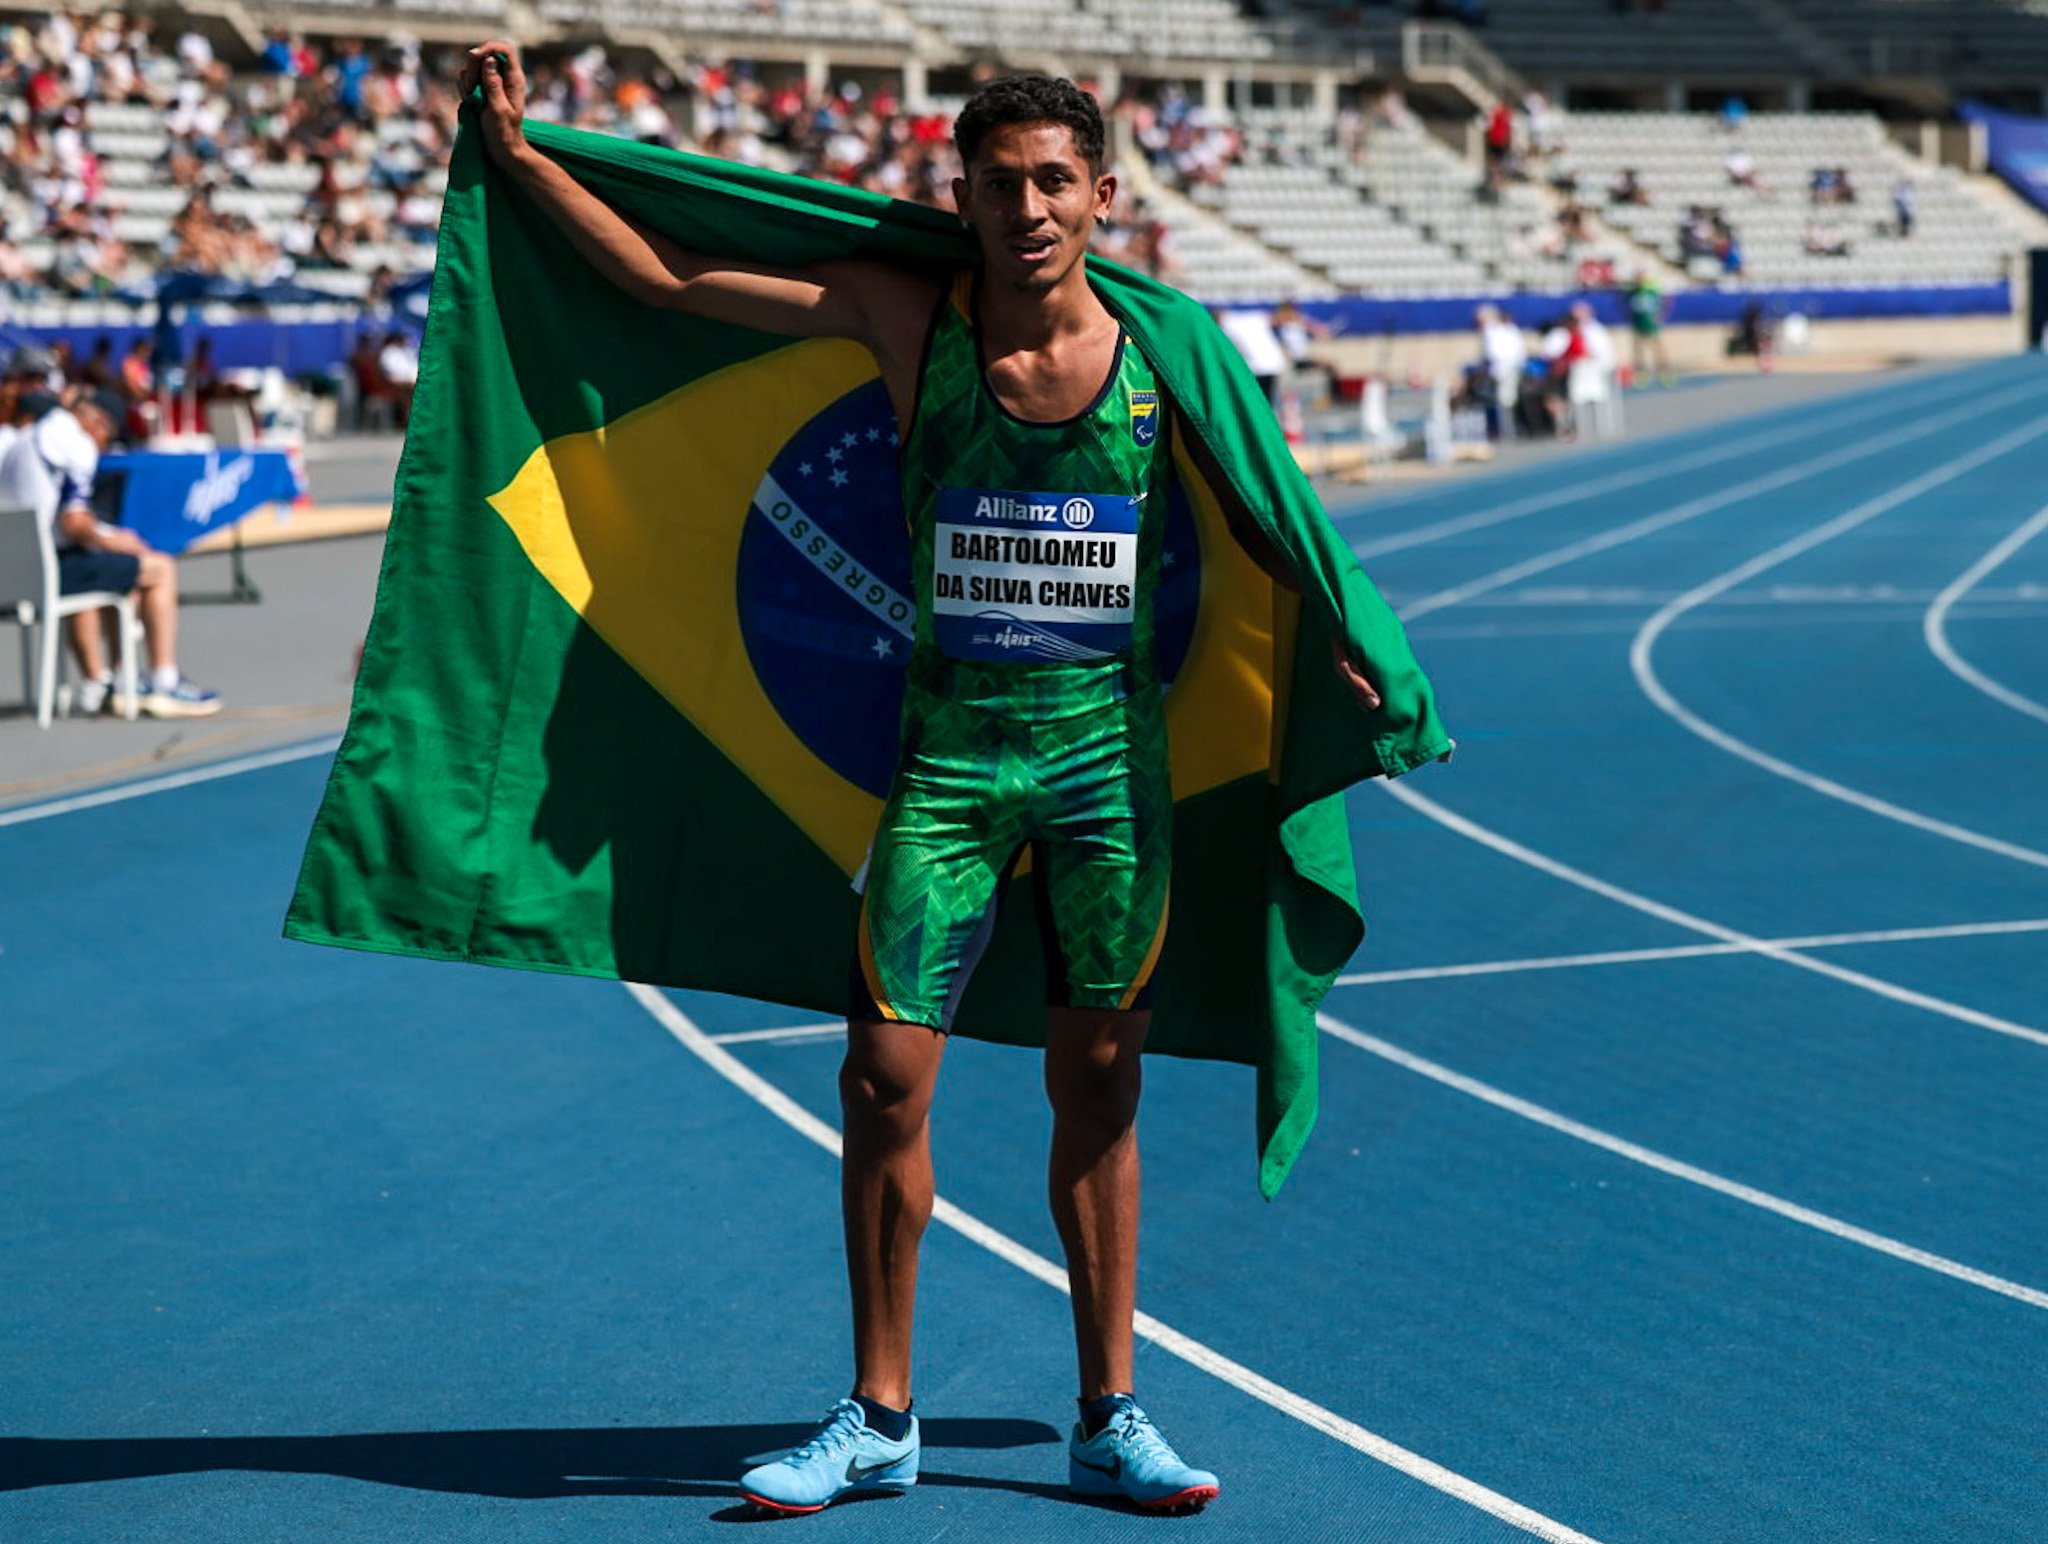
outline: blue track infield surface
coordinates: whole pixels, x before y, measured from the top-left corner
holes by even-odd
[[[1814,406],[1334,511],[1410,624],[1461,746],[1455,764],[1350,796],[1371,935],[1327,1004],[1321,1125],[1277,1204],[1255,1195],[1249,1072],[1159,1059],[1148,1068],[1143,1309],[1166,1327],[1139,1351],[1140,1395],[1184,1453],[1223,1475],[1224,1497],[1197,1519],[1146,1519],[1066,1497],[1062,1446],[1074,1379],[1066,1301],[1015,1261],[1059,1256],[1042,1196],[1047,1117],[1029,1054],[963,1042],[951,1048],[934,1123],[941,1192],[966,1218],[928,1235],[917,1345],[926,1477],[915,1491],[776,1526],[823,1540],[1254,1540],[2034,1543],[2048,1526],[2048,798],[2048,534],[1956,585],[2048,501],[2048,366],[2023,358],[1882,386]],[[0,1544],[672,1540],[750,1524],[730,1485],[748,1458],[789,1445],[849,1379],[833,1160],[790,1121],[835,1121],[836,1035],[778,1007],[676,992],[658,1017],[620,986],[303,948],[276,936],[326,757],[324,753],[43,819],[0,812],[0,911],[0,1390]]]

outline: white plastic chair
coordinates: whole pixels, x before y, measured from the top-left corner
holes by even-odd
[[[34,509],[0,509],[0,620],[12,620],[21,627],[23,700],[35,702],[38,727],[48,728],[52,720],[63,653],[62,618],[73,614],[113,606],[119,615],[117,689],[126,718],[136,718],[139,702],[135,641],[139,627],[134,595],[101,590],[61,596],[58,592],[58,566],[52,537]]]
[[[1575,426],[1580,434],[1600,438],[1613,438],[1622,431],[1622,417],[1619,396],[1615,390],[1611,371],[1604,364],[1592,359],[1577,361],[1571,368],[1567,388]]]

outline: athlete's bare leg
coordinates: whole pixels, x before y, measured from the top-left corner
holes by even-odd
[[[1142,1083],[1141,1050],[1150,1020],[1149,1012],[1053,1009],[1044,1071],[1054,1122],[1048,1182],[1051,1210],[1065,1249],[1072,1292],[1081,1398],[1133,1390],[1133,1327],[1140,1191],[1136,1122]]]
[[[854,1328],[855,1392],[893,1409],[907,1409],[911,1400],[911,1344],[919,1244],[932,1211],[934,1188],[929,1143],[928,1115],[946,1037],[935,1029],[886,1021],[856,1020],[849,1022],[847,1053],[839,1076],[843,1117],[842,1202]]]

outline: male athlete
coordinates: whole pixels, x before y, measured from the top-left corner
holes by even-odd
[[[1149,983],[1167,927],[1171,797],[1152,614],[1171,467],[1169,413],[1152,370],[1087,283],[1089,233],[1115,199],[1096,102],[1066,81],[1025,75],[993,82],[965,105],[954,126],[964,171],[953,194],[982,251],[982,268],[947,280],[858,261],[787,270],[695,254],[622,218],[526,143],[520,124],[526,84],[512,45],[494,40],[471,51],[462,90],[481,86],[487,149],[604,275],[646,302],[777,334],[857,339],[876,358],[901,428],[903,497],[912,545],[916,618],[898,765],[865,875],[841,1093],[844,1116],[843,1204],[856,1355],[853,1392],[802,1447],[741,1477],[742,1494],[773,1512],[815,1512],[849,1489],[906,1488],[919,1473],[919,1425],[910,1412],[912,1319],[919,1244],[934,1203],[927,1117],[952,1015],[992,925],[996,900],[1027,846],[1049,960],[1046,1084],[1054,1115],[1048,1191],[1070,1274],[1080,1376],[1080,1417],[1070,1444],[1070,1488],[1158,1511],[1195,1510],[1217,1497],[1218,1479],[1181,1461],[1131,1397],[1139,1170],[1135,1131]],[[1362,704],[1379,705],[1371,684],[1343,658],[1337,668]]]

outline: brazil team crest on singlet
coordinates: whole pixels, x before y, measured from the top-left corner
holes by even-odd
[[[896,428],[886,389],[878,379],[855,388],[816,414],[781,445],[750,500],[736,571],[736,610],[749,662],[775,711],[813,754],[858,787],[884,797],[895,766],[906,667],[916,627],[910,549],[900,490]],[[935,597],[935,623],[967,633],[991,631],[987,615],[1005,608],[968,600],[968,586],[1031,583],[1030,603],[1072,608],[1083,625],[1105,628],[1096,644],[1114,650],[1121,618],[1126,640],[1129,597],[1113,591],[1132,582],[1123,548],[1136,542],[1137,500],[1054,494],[1035,496],[1052,509],[1048,519],[1034,520],[1028,493],[1019,509],[990,493],[978,519],[972,493],[958,490],[967,500],[956,513],[961,550],[950,571],[959,588],[958,603]],[[1158,675],[1170,684],[1188,651],[1200,592],[1199,548],[1191,511],[1177,488],[1169,505],[1154,612]],[[1034,565],[1049,556],[1072,561],[1067,593],[1041,598]],[[1133,434],[1157,436],[1157,394],[1132,392]],[[1138,396],[1151,398],[1140,426]]]
[[[1131,430],[1134,443],[1140,446],[1150,446],[1157,439],[1159,423],[1158,392],[1133,389],[1128,392]]]

